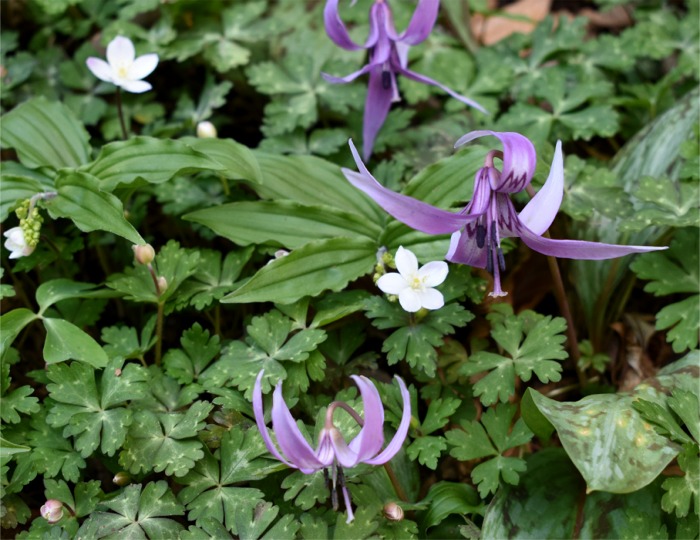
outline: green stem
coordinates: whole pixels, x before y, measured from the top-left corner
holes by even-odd
[[[409,501],[407,496],[402,487],[390,463],[386,462],[384,465],[385,471],[386,471],[393,486],[397,495],[402,501],[407,502]]]
[[[587,384],[586,375],[579,365],[580,353],[576,331],[573,318],[565,290],[563,281],[556,258],[552,256],[547,256],[547,261],[553,280],[553,291],[556,300],[561,312],[567,323],[567,335],[572,358],[579,383],[582,388]],[[526,188],[528,195],[532,198],[535,194],[534,190],[530,185]],[[546,238],[552,238],[547,231],[542,235]]]
[[[217,301],[214,312],[215,314],[214,323],[214,327],[215,335],[220,336],[221,334],[221,314],[220,305]]]
[[[121,127],[122,131],[122,135],[124,140],[128,140],[128,134],[124,118],[123,111],[121,95],[121,90],[118,86],[116,89],[116,104]]]
[[[162,352],[163,331],[164,319],[164,302],[159,300],[158,305],[157,315],[156,332],[156,337],[157,337],[155,353],[155,363],[159,366],[161,362]]]

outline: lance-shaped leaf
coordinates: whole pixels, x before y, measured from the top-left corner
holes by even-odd
[[[232,179],[242,179],[256,183],[262,183],[262,173],[254,153],[247,147],[231,139],[203,138],[186,137],[179,140],[223,166],[217,173]]]
[[[42,97],[36,97],[17,107],[2,117],[3,128],[0,141],[4,147],[12,147],[17,151],[21,164],[33,168],[48,166],[58,169],[65,167],[77,167],[87,162],[89,155],[89,135],[83,126],[66,106],[58,102],[51,102]]]
[[[262,268],[243,286],[222,299],[222,303],[243,303],[272,301],[285,304],[294,302],[305,296],[315,296],[327,289],[334,291],[341,290],[351,281],[371,271],[376,261],[377,243],[368,239],[355,239],[341,237],[307,243],[286,256],[272,261]]]
[[[53,190],[54,185],[53,179],[38,171],[27,168],[16,162],[5,161],[3,164],[1,175],[2,180],[0,183],[0,222],[2,222],[8,217],[11,208],[21,201],[27,199],[40,192]]]
[[[60,172],[56,182],[56,188],[58,195],[44,204],[53,218],[64,217],[72,220],[79,229],[85,232],[89,232],[97,230],[108,231],[124,238],[135,244],[145,244],[144,240],[131,224],[126,220],[122,203],[117,197],[100,189],[98,179],[90,174],[74,171],[65,170]]]
[[[240,245],[269,243],[295,249],[311,241],[342,236],[350,238],[363,237],[376,240],[381,232],[380,227],[355,213],[347,213],[331,207],[316,205],[304,205],[290,201],[248,201],[231,203],[196,211],[185,215],[183,219],[200,223],[210,228],[220,235]]]
[[[158,184],[168,180],[177,174],[193,173],[205,170],[218,171],[224,168],[220,163],[180,141],[147,137],[135,137],[125,141],[119,141],[105,145],[94,162],[84,168],[85,172],[98,179],[100,190],[111,191],[118,187],[128,186],[140,178],[152,184]]]

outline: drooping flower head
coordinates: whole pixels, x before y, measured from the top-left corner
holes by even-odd
[[[403,415],[395,435],[383,451],[384,437],[383,433],[384,409],[377,389],[366,376],[352,376],[360,391],[363,403],[364,419],[345,402],[334,401],[328,406],[324,425],[320,432],[317,446],[315,451],[303,436],[283,398],[281,382],[277,384],[273,394],[272,417],[272,429],[276,437],[279,450],[272,440],[265,424],[261,383],[264,371],[257,375],[253,393],[253,407],[257,425],[267,448],[273,456],[290,467],[298,469],[306,475],[331,468],[334,494],[336,478],[340,478],[340,485],[348,514],[348,523],[354,518],[347,489],[342,480],[342,467],[349,468],[361,463],[380,465],[389,461],[400,449],[407,435],[411,417],[410,396],[402,379],[396,376],[403,400]],[[346,410],[361,426],[360,432],[348,444],[333,422],[333,414],[338,407]]]
[[[331,83],[341,84],[350,82],[362,75],[369,74],[369,84],[364,113],[363,132],[363,154],[366,160],[371,154],[376,136],[386,118],[392,102],[400,101],[396,77],[399,74],[415,81],[438,87],[460,101],[483,112],[487,112],[478,103],[425,76],[407,69],[409,47],[420,43],[427,38],[436,22],[439,6],[439,0],[420,0],[406,30],[400,34],[395,31],[392,13],[387,0],[375,0],[369,15],[369,34],[364,44],[357,44],[350,37],[338,13],[338,0],[327,0],[324,12],[325,27],[328,35],[338,46],[351,51],[362,49],[369,49],[369,62],[362,69],[345,77],[336,77],[323,73],[325,80]]]
[[[51,524],[57,523],[63,516],[63,504],[61,501],[54,499],[49,499],[40,508],[40,512],[41,516],[45,519]]]
[[[412,198],[386,189],[369,173],[353,144],[349,142],[359,173],[343,168],[343,173],[352,184],[370,196],[386,211],[398,220],[417,230],[430,234],[453,234],[446,257],[448,261],[487,269],[494,277],[494,286],[490,296],[502,296],[506,294],[501,290],[500,273],[506,268],[501,245],[501,238],[520,237],[531,249],[547,255],[563,258],[596,260],[614,258],[629,254],[665,249],[665,247],[627,246],[572,240],[555,240],[542,236],[552,223],[561,204],[564,186],[563,156],[560,142],[557,143],[549,175],[543,187],[518,214],[509,195],[523,190],[530,184],[535,170],[536,156],[534,147],[527,137],[510,132],[475,131],[465,135],[456,142],[456,148],[482,136],[495,136],[502,142],[503,151],[492,151],[487,154],[484,165],[476,174],[472,199],[461,212],[455,213],[443,210]],[[494,163],[495,157],[502,160],[501,170],[497,169]]]
[[[438,309],[444,306],[444,297],[435,287],[444,281],[448,273],[448,265],[442,261],[434,261],[430,262],[419,269],[416,256],[409,250],[400,246],[397,251],[395,262],[398,273],[393,272],[385,274],[378,279],[377,286],[385,293],[398,296],[399,303],[406,312],[416,312],[423,308],[430,310]]]
[[[135,58],[135,49],[131,40],[122,36],[117,36],[108,44],[106,52],[107,62],[99,58],[93,57],[87,58],[86,63],[90,71],[99,79],[113,84],[131,93],[142,93],[152,89],[151,84],[142,80],[153,72],[159,61],[158,55],[152,52]]]
[[[28,244],[22,227],[17,226],[8,230],[3,233],[6,238],[4,245],[5,248],[10,251],[9,259],[14,259],[30,255],[36,247]]]

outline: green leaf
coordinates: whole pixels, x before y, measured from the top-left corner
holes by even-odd
[[[180,140],[196,151],[206,155],[210,159],[219,163],[222,168],[216,172],[230,179],[241,179],[260,184],[262,180],[262,173],[255,155],[249,148],[231,139],[203,138],[186,137]]]
[[[700,443],[700,426],[697,421],[700,419],[700,397],[697,392],[691,392],[680,389],[675,389],[667,401],[668,405],[681,419],[693,437],[696,443]]]
[[[239,277],[254,251],[254,247],[250,246],[242,249],[230,251],[221,263],[222,256],[221,252],[213,250],[200,250],[200,259],[195,273],[183,283],[178,292],[176,309],[189,305],[200,311],[204,310],[217,300],[236,289],[240,284]]]
[[[188,518],[201,527],[205,519],[212,518],[224,524],[229,531],[238,534],[236,519],[237,509],[253,509],[262,499],[263,495],[261,491],[248,487],[239,487],[235,485],[266,477],[271,472],[280,469],[280,463],[263,457],[269,454],[256,427],[245,430],[237,426],[223,435],[220,447],[213,456],[207,449],[204,456],[189,473],[177,481],[185,486],[179,496],[189,511]]]
[[[95,161],[83,168],[89,175],[98,179],[99,189],[111,192],[116,188],[128,186],[140,178],[151,184],[163,183],[178,174],[186,174],[202,171],[219,171],[224,167],[203,153],[180,141],[139,136],[123,141],[109,143],[103,147]]]
[[[5,161],[3,165],[0,175],[2,182],[0,182],[0,222],[5,221],[9,214],[11,209],[21,201],[28,199],[38,193],[53,189],[53,179],[38,171],[26,168],[16,162]]]
[[[78,228],[84,232],[99,230],[107,231],[122,237],[135,244],[145,244],[143,238],[126,219],[121,201],[112,194],[99,190],[97,178],[88,174],[74,171],[61,171],[56,182],[58,196],[44,203],[52,218],[64,217],[72,220]]]
[[[349,183],[338,166],[327,161],[311,156],[285,156],[269,154],[255,151],[262,174],[262,184],[251,186],[263,199],[278,200],[291,200],[306,205],[332,206],[346,212],[361,215],[372,223],[382,225],[386,219],[386,213],[368,197]]]
[[[183,219],[202,224],[210,228],[220,235],[240,245],[271,243],[293,249],[300,247],[314,240],[339,237],[365,237],[376,240],[382,231],[378,226],[355,214],[349,214],[330,207],[302,205],[291,201],[252,201],[250,202],[237,202],[200,210],[183,216]]]
[[[74,495],[67,484],[62,480],[58,480],[44,479],[46,499],[54,499],[59,500],[72,509],[76,517],[84,517],[92,513],[95,509],[103,494],[98,480],[94,480],[87,482],[79,482],[75,487]]]
[[[491,405],[499,401],[505,402],[515,393],[515,376],[526,382],[530,380],[534,372],[542,383],[561,380],[561,364],[555,361],[564,359],[568,356],[564,349],[566,322],[562,317],[553,318],[541,316],[530,311],[525,311],[516,316],[509,312],[503,319],[499,316],[490,316],[492,323],[492,338],[511,356],[510,358],[484,351],[480,351],[472,355],[467,363],[463,364],[460,369],[461,375],[472,375],[488,370],[492,371],[474,385],[474,395],[479,396],[483,405]]]
[[[467,484],[441,481],[432,485],[424,501],[429,504],[428,510],[420,514],[419,526],[422,532],[426,533],[431,528],[441,523],[449,516],[455,514],[461,515],[483,512],[483,506],[475,489]]]
[[[638,277],[651,281],[645,285],[645,291],[651,292],[658,296],[676,293],[695,293],[684,300],[665,306],[657,314],[656,328],[662,330],[671,328],[666,338],[673,344],[674,351],[679,353],[687,349],[693,349],[697,347],[700,328],[700,315],[696,309],[700,298],[700,273],[698,269],[700,262],[698,251],[698,229],[683,229],[678,231],[668,251],[646,254],[633,262],[631,267]]]
[[[665,480],[662,487],[666,492],[662,497],[661,506],[667,513],[674,513],[679,518],[686,516],[692,507],[696,522],[700,512],[700,458],[697,445],[689,444],[684,447],[678,458],[678,463],[686,475],[679,477],[670,477]]]
[[[75,538],[81,540],[119,537],[130,538],[140,538],[177,539],[184,528],[180,523],[164,516],[180,516],[184,514],[184,509],[169,489],[166,481],[149,482],[143,490],[141,483],[128,486],[116,497],[101,503],[99,507],[108,511],[96,511],[82,524]]]
[[[63,319],[43,318],[42,321],[47,333],[43,351],[44,359],[47,364],[54,364],[70,359],[78,360],[99,368],[106,366],[108,362],[107,355],[97,342],[88,334],[73,324]]]
[[[36,291],[36,299],[40,309],[38,314],[41,315],[51,306],[65,299],[84,298],[108,298],[116,296],[112,291],[105,289],[96,289],[97,285],[90,283],[75,282],[68,279],[59,278],[47,281],[41,284]]]
[[[500,404],[495,408],[490,408],[482,415],[481,424],[476,421],[462,423],[463,430],[450,430],[446,435],[448,441],[454,448],[449,452],[453,457],[465,461],[491,456],[496,456],[476,466],[472,472],[472,479],[478,486],[480,496],[485,499],[489,493],[495,493],[499,485],[499,478],[512,485],[518,485],[520,473],[526,470],[525,462],[521,458],[505,457],[501,454],[508,450],[526,443],[534,436],[521,417],[511,429],[511,423],[516,411],[515,404]]]
[[[261,269],[243,286],[222,299],[222,303],[243,303],[273,301],[284,304],[294,302],[305,296],[315,296],[327,289],[334,291],[342,289],[351,281],[371,271],[376,261],[376,243],[367,239],[352,239],[343,237],[310,242],[293,251],[289,255],[272,261]]]
[[[134,474],[150,471],[160,472],[165,471],[166,475],[184,476],[203,457],[202,444],[196,437],[198,432],[204,428],[205,421],[213,406],[207,402],[197,401],[190,406],[185,413],[157,413],[147,410],[139,410],[134,413],[133,418],[123,450],[120,455],[120,464]]]
[[[406,452],[410,459],[415,460],[433,470],[437,469],[438,459],[443,451],[447,448],[447,443],[443,437],[433,436],[424,436],[414,440],[407,448]]]
[[[210,336],[209,330],[204,330],[199,323],[195,323],[190,329],[185,331],[180,340],[183,349],[171,349],[163,356],[163,364],[166,373],[175,379],[181,384],[190,384],[197,380],[205,369],[218,354],[220,349],[219,336]]]
[[[2,327],[2,331],[0,339],[0,357],[4,356],[5,352],[13,342],[22,329],[38,317],[35,313],[26,308],[17,308],[0,316],[0,327]]]
[[[0,408],[0,419],[6,423],[19,423],[21,420],[19,414],[31,414],[40,411],[39,399],[35,397],[30,397],[34,390],[29,386],[21,386],[8,393],[3,393],[1,398],[2,404],[2,408]]]
[[[5,147],[15,148],[22,164],[31,168],[49,166],[57,169],[65,167],[77,167],[87,162],[89,155],[89,135],[81,124],[65,106],[58,102],[51,102],[42,97],[37,97],[25,102],[2,117],[3,128],[0,143]]]
[[[652,225],[661,226],[684,227],[698,227],[700,223],[700,187],[695,183],[687,183],[665,177],[654,177],[646,176],[640,180],[638,185],[634,191],[632,201],[635,207],[635,211],[619,225],[620,232],[635,232],[640,231]]]
[[[513,538],[516,530],[518,537],[533,538],[572,538],[576,535],[581,538],[665,538],[664,518],[659,505],[660,493],[656,484],[627,495],[619,495],[602,492],[586,494],[584,482],[561,448],[547,448],[529,456],[527,460],[527,471],[522,475],[518,487],[502,486],[485,512],[481,534],[483,538]]]
[[[653,481],[678,452],[678,446],[656,432],[632,407],[634,396],[624,395],[592,395],[573,403],[559,403],[533,391],[532,398],[539,409],[555,427],[564,448],[586,481],[589,491],[606,491],[616,493],[628,493],[639,489]]]
[[[132,411],[123,406],[130,400],[142,399],[148,394],[147,373],[142,367],[135,364],[124,365],[124,359],[117,358],[112,360],[102,373],[99,394],[97,388],[94,370],[87,365],[75,362],[70,365],[62,364],[50,366],[47,375],[52,382],[46,386],[56,405],[52,406],[47,417],[47,422],[54,427],[64,426],[64,436],[75,436],[75,447],[83,457],[88,457],[99,447],[102,453],[112,456],[123,444],[132,420]]]
[[[448,304],[439,310],[431,311],[423,318],[417,322],[395,302],[391,302],[379,297],[372,297],[367,302],[366,306],[367,316],[372,320],[372,324],[379,329],[400,327],[399,329],[389,336],[384,342],[382,350],[388,353],[387,357],[390,365],[405,359],[412,367],[419,368],[432,377],[435,373],[437,362],[437,353],[436,349],[442,345],[444,336],[453,333],[456,327],[462,327],[474,318],[473,314],[458,304]]]
[[[70,441],[57,429],[52,428],[46,421],[45,413],[43,410],[32,416],[30,423],[32,429],[28,435],[28,441],[32,448],[31,454],[27,454],[34,474],[43,474],[45,478],[53,478],[60,474],[66,481],[77,482],[81,475],[80,470],[86,466],[86,462],[73,447]]]
[[[300,524],[294,520],[294,516],[290,514],[285,515],[272,527],[265,534],[265,531],[272,523],[279,512],[279,507],[275,506],[268,502],[258,502],[254,508],[238,507],[234,516],[235,524],[235,528],[241,538],[256,540],[259,538],[268,538],[271,540],[294,540]]]
[[[305,474],[299,471],[295,471],[287,476],[282,482],[281,487],[285,490],[284,497],[284,501],[291,501],[302,510],[309,510],[318,503],[323,503],[329,498],[329,490],[322,472],[318,471],[311,474]]]

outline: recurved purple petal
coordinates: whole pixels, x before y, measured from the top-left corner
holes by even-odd
[[[383,445],[384,439],[383,431],[384,415],[384,410],[379,393],[373,383],[366,377],[353,375],[352,377],[360,390],[363,402],[364,420],[364,424],[358,435],[349,443],[349,447],[357,456],[357,461],[360,462],[377,454]]]
[[[521,191],[529,184],[535,171],[536,161],[536,153],[533,145],[530,140],[518,133],[510,132],[496,132],[487,130],[468,132],[455,143],[455,148],[481,137],[490,135],[498,138],[503,143],[503,166],[499,184],[493,189],[500,192],[514,193]]]
[[[409,45],[415,45],[425,40],[433,29],[438,15],[438,11],[440,3],[439,0],[420,0],[406,30],[397,39]]]
[[[377,28],[374,18],[370,13],[370,29],[368,38],[364,45],[356,44],[350,37],[344,24],[340,18],[338,10],[338,0],[328,0],[324,9],[324,22],[327,34],[335,44],[347,50],[356,50],[373,46],[377,38]]]
[[[364,112],[363,123],[363,154],[365,159],[369,159],[372,153],[374,143],[378,132],[381,128],[388,114],[395,94],[394,89],[395,81],[393,75],[389,72],[384,72],[381,67],[375,67],[370,73],[367,95]],[[389,78],[389,85],[385,84],[387,75]]]
[[[421,83],[427,84],[438,87],[456,99],[486,114],[490,114],[479,103],[456,92],[444,85],[426,76],[419,74],[404,67],[401,66],[397,68],[400,73],[406,77]]]
[[[448,251],[445,257],[446,260],[454,263],[463,264],[475,267],[482,268],[486,268],[486,255],[487,251],[485,247],[478,247],[476,237],[476,224],[467,224],[464,230],[453,233]]]
[[[338,77],[322,72],[321,74],[324,80],[332,84],[343,84],[351,82],[363,75],[370,72],[375,66],[370,63],[364,66],[359,70],[348,75],[343,77]]]
[[[535,234],[542,235],[549,227],[556,216],[562,201],[564,190],[564,171],[561,141],[557,141],[554,155],[548,178],[543,186],[519,214],[519,218],[522,224]]]
[[[561,240],[545,238],[533,232],[521,225],[518,231],[522,240],[532,249],[543,254],[561,258],[588,260],[601,260],[619,257],[630,254],[662,250],[668,247],[620,245],[574,240]]]
[[[264,418],[262,391],[261,388],[261,381],[265,370],[261,370],[256,379],[253,391],[253,408],[257,426],[265,444],[269,452],[276,458],[288,466],[295,468],[297,466],[292,464],[283,457],[277,449],[268,433]]]
[[[396,193],[384,187],[371,175],[362,162],[353,142],[349,140],[350,147],[358,167],[362,174],[344,168],[342,171],[345,176],[353,185],[367,194],[393,217],[415,229],[430,234],[444,234],[453,232],[461,228],[467,223],[480,217],[462,213],[454,213],[442,210],[402,194]]]
[[[411,411],[410,394],[403,381],[400,377],[396,376],[400,389],[403,401],[403,415],[399,426],[394,436],[385,449],[379,454],[373,458],[364,460],[365,463],[372,465],[380,465],[385,463],[392,459],[401,448],[406,438],[411,420]]]
[[[321,469],[324,465],[317,459],[314,451],[304,437],[295,422],[284,400],[282,393],[282,384],[280,383],[276,386],[273,396],[272,419],[273,430],[280,448],[294,466],[299,469],[306,475]]]

